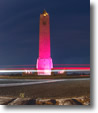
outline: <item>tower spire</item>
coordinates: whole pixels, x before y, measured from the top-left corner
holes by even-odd
[[[46,10],[44,9],[43,13],[41,13],[45,16],[49,15],[48,14]]]

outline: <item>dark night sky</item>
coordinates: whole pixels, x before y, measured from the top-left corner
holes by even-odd
[[[0,0],[0,65],[13,65],[36,64],[36,62],[38,55],[38,51],[39,31],[39,20],[40,12],[41,14],[45,8],[48,13],[49,13],[50,17],[50,21],[51,41],[51,55],[54,64],[89,64],[90,62],[90,7],[89,0]]]

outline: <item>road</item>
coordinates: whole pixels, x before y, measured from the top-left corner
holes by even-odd
[[[51,83],[62,82],[66,81],[64,82],[75,81],[87,81],[91,79],[89,78],[78,78],[76,79],[53,79],[55,80],[49,79],[42,79],[38,80],[36,79],[37,80],[23,79],[0,79],[0,87],[11,87],[18,86],[22,86],[27,85],[25,86],[29,85],[40,84],[44,84],[49,83],[47,84]]]
[[[38,80],[39,79],[34,80],[30,80],[14,79],[9,80],[11,79],[0,79],[0,96],[9,97],[13,97],[18,98],[22,93],[24,96],[24,98],[70,98],[75,97],[88,96],[89,98],[90,94],[90,79],[88,78],[78,78],[76,79],[53,79],[55,80],[51,79],[44,79],[46,80],[42,79]]]

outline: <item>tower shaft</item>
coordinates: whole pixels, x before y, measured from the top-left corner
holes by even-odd
[[[53,68],[52,59],[51,58],[50,43],[50,27],[49,18],[49,14],[44,10],[45,11],[41,14],[40,15],[40,19],[39,34],[39,56],[37,60],[37,65],[38,75],[51,75],[51,68]]]

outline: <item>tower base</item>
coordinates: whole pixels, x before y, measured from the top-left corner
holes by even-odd
[[[51,75],[51,70],[53,67],[52,59],[50,58],[38,58],[37,61],[37,66],[36,64],[37,70],[38,75]]]

